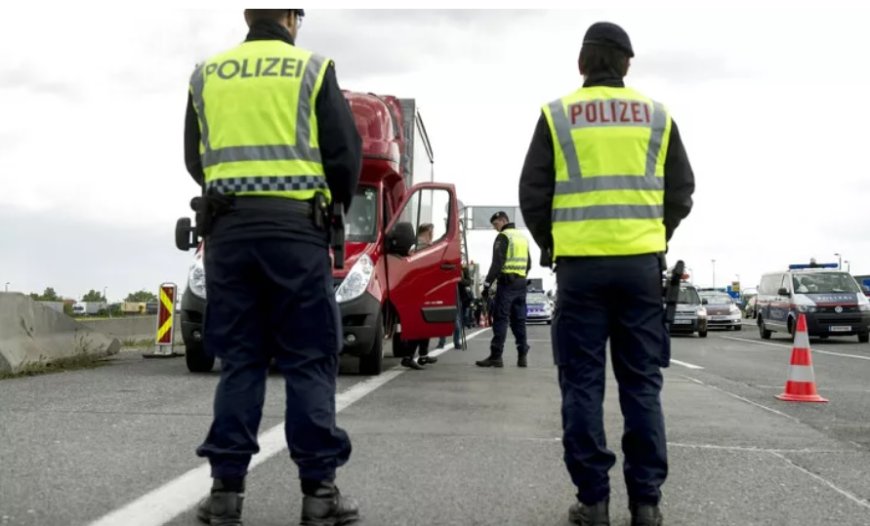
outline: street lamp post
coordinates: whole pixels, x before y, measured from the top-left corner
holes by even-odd
[[[10,282],[5,282],[5,292],[8,292],[8,288],[10,284]]]
[[[715,278],[715,265],[716,261],[715,259],[711,259],[712,267],[712,286],[714,289],[716,285],[714,284],[716,283]]]
[[[842,270],[842,257],[840,253],[834,253],[834,255],[838,257],[838,270]]]
[[[847,272],[850,273],[850,262],[847,260],[843,262],[846,264],[847,268]]]

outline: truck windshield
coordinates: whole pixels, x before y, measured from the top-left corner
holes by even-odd
[[[359,186],[357,190],[349,210],[345,218],[345,232],[346,240],[352,242],[374,242],[377,238],[377,190],[372,187]]]
[[[828,272],[824,273],[815,273],[797,276],[793,277],[794,292],[799,293],[819,294],[828,293],[860,293],[860,289],[852,276],[844,272]]]

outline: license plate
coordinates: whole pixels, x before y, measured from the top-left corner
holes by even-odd
[[[679,325],[687,324],[691,324],[692,322],[692,320],[688,319],[676,319],[675,321],[674,319],[674,324],[681,324]]]
[[[831,326],[830,328],[829,326],[829,331],[834,332],[851,332],[853,327],[849,326]]]

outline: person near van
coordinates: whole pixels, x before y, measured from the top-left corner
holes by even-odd
[[[302,9],[248,9],[243,12],[249,29],[245,42],[198,65],[191,78],[185,131],[185,159],[189,173],[204,188],[210,228],[205,234],[206,289],[208,301],[204,322],[204,347],[220,359],[222,370],[215,396],[213,422],[196,455],[208,458],[214,482],[209,496],[197,508],[198,518],[214,526],[241,526],[245,480],[252,455],[259,451],[257,436],[262,416],[267,375],[272,359],[286,380],[286,434],[290,456],[297,465],[303,495],[301,525],[350,524],[359,520],[358,504],[342,495],[335,484],[336,469],[346,463],[352,451],[348,434],[336,425],[335,397],[341,337],[341,321],[333,291],[326,224],[315,203],[336,203],[347,211],[357,186],[361,165],[361,140],[348,105],[338,85],[332,61],[294,45],[304,13]]]
[[[625,456],[624,472],[633,526],[656,526],[663,523],[659,503],[668,468],[665,429],[660,397],[663,379],[660,368],[668,365],[669,341],[662,304],[663,253],[676,228],[691,210],[694,177],[676,125],[665,107],[623,83],[634,53],[627,33],[615,23],[600,22],[588,27],[579,55],[579,69],[584,81],[581,88],[544,106],[525,159],[519,186],[519,200],[524,219],[542,253],[542,262],[555,261],[558,292],[557,306],[552,328],[552,343],[562,397],[564,461],[577,491],[577,501],[569,508],[570,520],[577,525],[609,525],[610,471],[617,457],[607,448],[602,415],[608,338],[624,420],[623,449]]]
[[[478,367],[503,367],[502,355],[509,325],[515,337],[518,354],[517,367],[527,367],[527,355],[529,350],[526,333],[526,300],[527,286],[526,277],[531,266],[531,260],[526,237],[516,229],[515,225],[504,211],[499,211],[491,216],[490,223],[499,233],[494,242],[492,263],[484,282],[483,297],[488,298],[491,287],[495,284],[496,292],[491,304],[490,311],[493,336],[490,345],[490,353],[486,359],[475,362]]]
[[[429,356],[430,339],[421,339],[408,341],[408,351],[411,355],[403,357],[401,364],[406,367],[417,370],[421,370],[425,369],[425,365],[437,363],[438,358]],[[411,254],[418,252],[432,245],[434,232],[434,225],[430,223],[424,223],[418,226],[416,245],[411,249]]]

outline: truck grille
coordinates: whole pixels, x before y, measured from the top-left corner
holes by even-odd
[[[862,320],[861,316],[818,316],[817,321],[822,324],[851,324],[856,325],[861,324]]]

